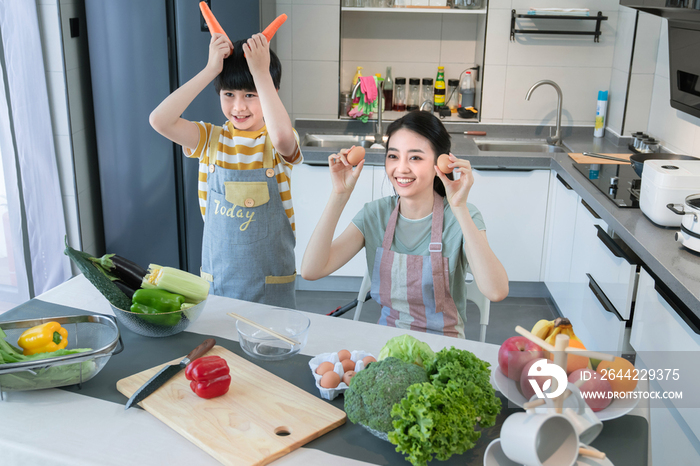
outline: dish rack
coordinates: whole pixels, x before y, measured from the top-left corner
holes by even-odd
[[[7,335],[8,342],[15,342],[26,329],[49,322],[57,322],[68,331],[69,338],[68,349],[77,348],[92,348],[90,351],[59,357],[0,365],[0,400],[4,399],[2,392],[34,390],[81,384],[89,380],[102,370],[112,355],[120,353],[124,348],[116,321],[113,317],[104,315],[76,315],[72,316],[32,319],[0,322],[0,327]]]

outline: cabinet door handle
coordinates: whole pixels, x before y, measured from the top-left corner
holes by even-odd
[[[589,273],[585,273],[589,280],[589,287],[605,311],[609,312],[616,316],[620,322],[625,322],[625,319],[622,318],[613,305],[593,278]]]
[[[601,217],[591,208],[589,204],[587,204],[582,198],[580,201],[583,206],[588,210],[595,219],[601,219]]]
[[[567,190],[573,190],[573,188],[558,174],[557,173],[556,177],[563,185]]]
[[[654,288],[657,292],[682,319],[694,333],[700,335],[700,318],[694,313],[677,298],[671,294],[671,293],[664,285],[660,285],[659,279],[654,276],[655,285]]]
[[[501,166],[495,167],[486,167],[472,168],[476,171],[491,172],[497,171],[518,172],[531,172],[535,170],[534,168],[517,168]]]

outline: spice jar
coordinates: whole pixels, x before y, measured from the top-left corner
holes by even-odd
[[[447,97],[446,104],[449,109],[450,109],[451,113],[457,113],[459,94],[458,92],[459,80],[455,79],[448,79]]]
[[[394,96],[393,111],[406,111],[406,78],[400,77],[396,77],[394,84]]]
[[[410,78],[409,81],[408,93],[407,106],[406,110],[411,111],[418,110],[420,105],[420,78]]]
[[[430,108],[432,112],[433,104],[434,93],[433,84],[433,78],[422,78],[422,88],[421,103],[419,106],[424,102],[428,101],[430,104]]]

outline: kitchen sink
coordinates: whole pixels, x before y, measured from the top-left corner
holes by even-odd
[[[375,143],[375,139],[373,135],[357,135],[335,134],[306,134],[301,143],[302,147],[324,147],[338,149],[345,148],[349,148],[354,145],[369,148]]]
[[[542,140],[476,140],[477,147],[481,151],[514,152],[527,152],[531,153],[546,152],[550,153],[561,152],[567,152],[566,148],[562,146],[557,146],[550,144]]]

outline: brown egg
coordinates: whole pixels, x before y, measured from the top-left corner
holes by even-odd
[[[321,379],[319,383],[321,387],[326,388],[335,388],[340,384],[341,379],[339,375],[333,371],[329,371],[324,374]]]
[[[339,361],[341,361],[352,358],[351,357],[351,353],[347,350],[344,349],[338,352]]]
[[[365,156],[365,149],[361,146],[356,146],[347,154],[346,158],[348,162],[353,166],[359,165],[359,162],[363,160]]]
[[[356,363],[350,359],[346,359],[342,361],[341,362],[341,363],[343,367],[343,372],[352,371],[355,369],[355,365]]]
[[[439,156],[437,161],[437,165],[441,172],[446,173],[444,174],[452,173],[453,169],[447,166],[452,162],[449,159],[448,154],[443,154]]]
[[[316,372],[317,374],[322,375],[329,371],[333,371],[334,367],[334,364],[330,362],[327,361],[322,363],[317,367]]]
[[[356,372],[351,370],[352,371],[346,371],[343,376],[342,380],[345,384],[349,386],[351,378],[355,376],[356,374]]]
[[[376,362],[376,360],[374,357],[370,356],[366,356],[366,357],[362,359],[363,363],[364,363],[365,367],[370,363],[372,362]]]

